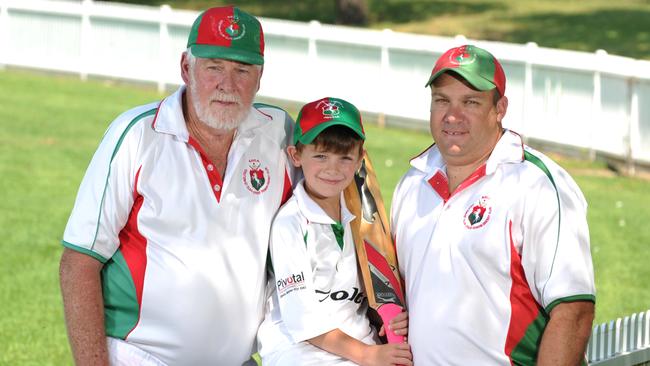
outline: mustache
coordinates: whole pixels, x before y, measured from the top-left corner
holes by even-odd
[[[234,94],[221,92],[217,91],[213,95],[211,99],[213,99],[220,102],[224,102],[241,104],[241,99],[238,95]]]

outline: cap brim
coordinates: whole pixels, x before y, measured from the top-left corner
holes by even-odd
[[[299,137],[294,141],[295,145],[298,141],[304,145],[311,144],[316,137],[324,130],[329,127],[333,126],[338,125],[344,126],[355,132],[362,140],[365,140],[365,135],[360,131],[356,128],[351,127],[347,122],[331,121],[332,122],[322,123],[316,126],[311,129],[306,133]]]
[[[427,83],[424,87],[429,87],[435,80],[438,77],[445,72],[448,71],[456,73],[478,90],[483,91],[488,91],[496,88],[497,86],[491,81],[483,78],[475,74],[463,69],[457,68],[444,68],[433,74],[432,74]]]
[[[208,45],[195,44],[190,47],[192,54],[197,57],[206,58],[214,58],[230,60],[249,64],[262,65],[264,64],[264,58],[259,54],[238,49],[227,47]]]

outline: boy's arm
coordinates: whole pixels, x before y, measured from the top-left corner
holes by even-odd
[[[309,343],[330,353],[335,354],[360,365],[401,365],[408,366],[412,365],[411,356],[408,344],[404,343],[398,344],[374,345],[368,345],[350,336],[338,329],[333,330],[308,340]]]

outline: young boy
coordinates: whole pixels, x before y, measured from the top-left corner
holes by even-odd
[[[377,345],[378,338],[366,315],[367,305],[357,270],[357,259],[349,223],[355,218],[346,208],[342,193],[352,180],[362,161],[364,134],[359,111],[352,104],[338,98],[324,98],[305,105],[299,113],[294,132],[294,146],[288,146],[288,154],[295,167],[302,168],[304,178],[296,187],[291,198],[278,212],[271,229],[270,249],[274,273],[275,288],[269,301],[265,318],[258,332],[259,350],[263,366],[282,365],[412,365],[409,347],[406,343]],[[406,320],[400,327],[399,333],[406,333]]]

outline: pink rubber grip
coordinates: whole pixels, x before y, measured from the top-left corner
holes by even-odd
[[[390,321],[397,315],[402,312],[402,307],[392,303],[388,303],[380,306],[377,310],[384,324],[384,328],[386,332],[386,336],[389,343],[404,343],[404,336],[396,335],[392,330],[388,329],[388,325]]]

